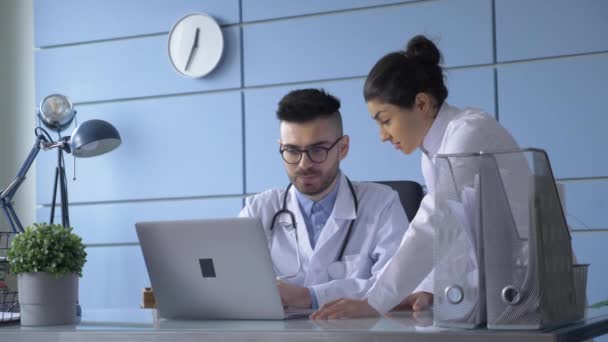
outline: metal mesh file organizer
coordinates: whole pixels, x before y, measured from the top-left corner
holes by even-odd
[[[5,287],[0,287],[0,323],[11,322],[19,321],[20,317],[17,291],[12,291]],[[4,281],[8,272],[8,261],[6,257],[6,252],[14,233],[4,232],[0,232],[0,283],[4,284]]]
[[[474,186],[474,176],[478,171],[477,160],[475,156],[462,155],[457,157],[445,156],[436,157],[434,162],[435,188],[434,194],[435,214],[434,260],[435,264],[434,287],[434,323],[439,326],[468,328],[474,328],[486,323],[486,314],[484,276],[482,238],[476,218],[478,198]]]
[[[569,322],[582,317],[580,298],[584,298],[584,289],[578,288],[573,273],[571,241],[546,151],[535,149],[524,149],[509,152],[437,155],[435,159],[435,174],[437,186],[434,205],[443,210],[445,223],[435,231],[435,324],[442,326],[474,327],[486,323],[489,329],[537,329]]]

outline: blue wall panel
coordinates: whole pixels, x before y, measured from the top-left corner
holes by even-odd
[[[295,87],[278,87],[265,89],[250,89],[245,91],[244,99],[246,115],[245,119],[246,193],[260,192],[270,187],[283,187],[287,185],[288,181],[279,151],[278,141],[280,137],[279,124],[275,114],[279,99]]]
[[[37,47],[53,45],[92,41],[104,39],[168,32],[179,18],[193,12],[203,12],[212,16],[221,24],[237,23],[239,19],[239,0],[170,0],[106,0],[102,1],[90,0],[35,0],[35,43]]]
[[[608,180],[592,180],[570,181],[562,182],[565,186],[566,217],[568,221],[569,226],[574,229],[608,229],[608,217],[606,214],[608,211]]]
[[[118,203],[112,203],[92,205],[85,205],[69,206],[70,224],[74,227],[76,233],[83,238],[85,244],[138,242],[134,227],[136,222],[149,221],[176,220],[209,218],[236,217],[242,207],[242,198],[234,198],[217,198],[188,200]],[[38,221],[48,222],[50,215],[50,207],[38,208],[37,215]],[[55,213],[55,222],[61,222],[61,211],[58,207]]]
[[[394,0],[346,0],[336,1],[318,0],[296,1],[272,0],[242,0],[243,20],[244,22],[302,15],[325,12],[351,9],[364,7],[413,1],[413,0],[400,1]]]
[[[90,247],[86,248],[88,256],[83,272],[83,276],[80,280],[79,293],[79,302],[85,311],[105,308],[138,308],[141,303],[141,295],[143,287],[149,287],[150,283],[140,246],[113,246],[111,247]]]
[[[496,23],[497,55],[498,61],[525,59],[608,50],[608,40],[605,35],[608,30],[608,2],[604,0],[496,0]]]
[[[608,273],[605,271],[608,270],[608,258],[606,258],[606,246],[608,246],[608,234],[599,232],[585,232],[581,233],[572,233],[572,239],[573,249],[577,257],[578,263],[590,263],[588,278],[587,297],[590,305],[599,301],[608,299]]]
[[[500,120],[513,134],[521,146],[532,146],[546,149],[552,162],[553,170],[557,178],[603,176],[608,175],[608,161],[605,157],[605,146],[608,146],[608,136],[605,131],[608,126],[608,117],[605,110],[605,96],[600,95],[605,87],[605,81],[608,77],[608,56],[600,55],[522,64],[506,65],[498,68],[498,79]]]
[[[225,51],[218,68],[206,77],[198,79],[188,79],[178,74],[170,64],[167,52],[167,35],[119,41],[115,41],[50,49],[39,50],[36,54],[36,98],[37,104],[46,94],[61,93],[67,95],[75,102],[83,102],[182,93],[240,87],[240,67],[239,32],[238,28],[223,29],[225,42]]]
[[[437,39],[439,47],[445,55],[445,61],[448,66],[492,63],[491,0],[467,0],[463,1],[422,2],[414,6],[407,4],[400,6],[293,19],[288,21],[277,21],[243,26],[245,85],[255,85],[305,81],[365,75],[377,60],[388,52],[400,49],[414,34],[423,33]]]
[[[77,160],[77,181],[72,181],[72,157],[66,158],[70,202],[81,202],[180,197],[225,194],[241,194],[243,189],[242,175],[241,96],[239,92],[224,92],[222,93],[185,96],[78,106],[80,122],[94,118],[102,118],[113,124],[121,134],[123,143],[119,148],[105,155]],[[55,150],[40,153],[37,162],[37,175],[38,203],[50,204],[56,157]]]
[[[481,109],[495,117],[494,75],[493,69],[487,68],[483,69],[466,69],[448,70],[444,72],[446,75],[445,80],[449,95],[447,99],[448,103],[460,108],[473,107]]]

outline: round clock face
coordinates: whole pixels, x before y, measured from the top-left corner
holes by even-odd
[[[180,19],[174,26],[169,34],[168,43],[169,60],[176,71],[185,76],[195,78],[204,76],[213,70],[219,62],[222,55],[223,47],[223,38],[221,29],[215,20],[210,16],[203,14],[190,14]]]

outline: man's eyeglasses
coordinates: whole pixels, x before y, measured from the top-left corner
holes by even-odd
[[[313,146],[303,150],[293,147],[281,148],[280,152],[285,162],[289,164],[296,164],[300,162],[302,158],[303,153],[306,153],[309,159],[310,160],[315,163],[322,163],[327,159],[329,151],[345,136],[341,136],[333,143],[329,147],[319,146]]]

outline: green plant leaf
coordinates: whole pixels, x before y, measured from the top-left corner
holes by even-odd
[[[7,255],[10,266],[10,272],[16,274],[30,272],[48,272],[58,277],[70,273],[75,273],[82,277],[82,269],[86,261],[87,254],[81,238],[73,233],[73,228],[69,227],[64,227],[57,224],[35,223],[31,226],[27,227],[25,231],[14,237],[8,250]]]

